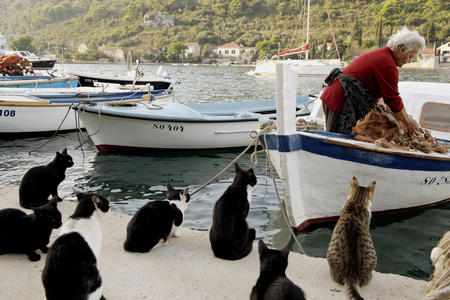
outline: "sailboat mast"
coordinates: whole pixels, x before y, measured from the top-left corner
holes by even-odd
[[[307,25],[306,42],[307,46],[308,44],[308,49],[306,51],[306,55],[305,57],[307,61],[309,58],[309,36],[310,18],[310,0],[308,0],[307,7]]]

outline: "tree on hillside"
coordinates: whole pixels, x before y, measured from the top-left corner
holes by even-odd
[[[21,35],[20,37],[12,42],[11,45],[13,48],[14,49],[23,51],[38,52],[33,44],[33,39],[31,36],[27,35]]]
[[[184,51],[189,48],[184,44],[184,42],[179,41],[177,42],[172,42],[169,47],[169,50],[167,55],[167,59],[172,62],[179,62],[184,54]]]
[[[381,17],[377,23],[376,32],[375,42],[379,49],[380,48],[383,46],[382,24],[382,20]]]
[[[362,29],[359,21],[357,17],[356,16],[353,26],[351,36],[351,43],[356,42],[357,46],[360,47],[361,47],[362,43]]]

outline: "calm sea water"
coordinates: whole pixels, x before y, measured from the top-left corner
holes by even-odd
[[[18,186],[24,173],[33,166],[45,164],[52,160],[56,151],[60,151],[67,147],[76,164],[66,172],[66,179],[59,187],[60,195],[67,200],[74,200],[73,189],[96,191],[110,199],[113,211],[132,214],[150,199],[164,199],[166,194],[165,184],[170,183],[176,187],[189,187],[191,193],[221,171],[239,154],[241,150],[193,151],[165,151],[129,154],[99,154],[85,133],[63,133],[50,140],[46,137],[0,140],[0,185]],[[371,231],[378,257],[377,272],[395,273],[426,280],[433,271],[428,255],[444,232],[450,230],[450,204],[445,204],[432,208],[422,209],[407,213],[373,217]],[[251,67],[201,66],[167,66],[178,82],[175,88],[176,97],[182,101],[232,101],[248,99],[263,99],[275,98],[275,78],[256,78],[245,74]],[[257,237],[282,248],[291,237],[280,211],[264,155],[259,155],[259,164],[255,166],[250,165],[250,153],[246,153],[238,162],[244,168],[253,167],[259,179],[252,200],[252,207],[248,219],[249,225],[257,230]],[[231,167],[219,179],[193,196],[185,217],[184,226],[199,230],[208,230],[211,226],[213,205],[232,181],[234,171]],[[305,233],[297,234],[308,255],[325,258],[334,223]],[[400,80],[449,82],[450,70],[400,70]],[[110,64],[66,64],[55,66],[59,70],[69,71],[102,72],[106,74],[117,74],[125,70],[125,66]],[[318,78],[299,78],[299,94],[313,94],[321,91],[322,83]],[[145,64],[143,72],[154,73],[158,66]]]

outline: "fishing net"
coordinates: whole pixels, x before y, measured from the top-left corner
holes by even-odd
[[[427,153],[433,152],[444,153],[448,153],[448,147],[437,142],[435,138],[432,137],[429,131],[422,128],[420,128],[420,132],[409,133],[406,126],[402,122],[397,120],[389,109],[385,110],[381,110],[378,108],[374,108],[362,119],[357,122],[356,126],[352,128],[352,131],[355,135],[355,139],[360,141],[373,143],[386,148],[393,148],[406,150],[415,149]]]
[[[26,59],[16,54],[9,54],[11,55],[0,56],[0,75],[18,76],[22,76],[26,73],[34,73],[31,63]]]

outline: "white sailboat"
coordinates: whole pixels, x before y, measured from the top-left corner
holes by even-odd
[[[327,76],[333,68],[340,67],[340,59],[309,59],[309,38],[310,16],[310,0],[307,1],[307,21],[306,44],[299,47],[300,48],[286,50],[273,55],[270,60],[265,57],[257,62],[255,69],[248,72],[249,75],[262,76],[274,76],[276,72],[275,67],[276,63],[283,63],[288,65],[296,72],[297,76]],[[278,58],[298,53],[305,53],[305,59],[290,59],[282,60]]]

